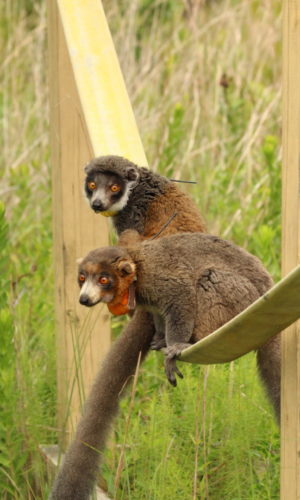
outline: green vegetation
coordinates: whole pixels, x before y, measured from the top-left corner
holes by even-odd
[[[255,0],[217,0],[176,2],[169,0],[145,0],[110,2],[106,0],[104,4],[150,165],[167,176],[199,181],[197,186],[184,186],[197,201],[210,231],[234,240],[260,257],[277,280],[279,276],[280,246],[280,2],[259,2]],[[55,415],[55,340],[54,331],[50,172],[46,70],[46,15],[44,2],[36,0],[7,0],[1,3],[1,40],[0,111],[3,132],[1,142],[0,271],[0,406],[0,488],[2,500],[46,498],[49,489],[45,465],[38,451],[38,444],[56,442]],[[279,449],[278,430],[256,374],[254,355],[249,355],[229,365],[205,367],[182,365],[185,377],[174,391],[165,381],[161,355],[152,353],[142,367],[135,394],[124,399],[112,446],[107,453],[103,473],[112,494],[121,449],[125,449],[125,464],[117,485],[117,498],[127,500],[168,500],[178,495],[183,499],[266,500],[279,498],[278,475]],[[135,404],[132,413],[128,414],[130,397],[134,397]],[[129,421],[129,430],[124,443],[125,429]]]

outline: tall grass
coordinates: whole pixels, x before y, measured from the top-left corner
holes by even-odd
[[[253,251],[259,246],[259,254],[273,271],[277,271],[279,243],[280,179],[279,173],[280,113],[281,27],[280,2],[236,1],[229,0],[200,2],[142,1],[135,0],[129,4],[117,1],[114,8],[105,3],[115,42],[150,164],[154,168],[168,175],[197,180],[199,185],[189,191],[197,200],[208,222],[209,230],[234,239]]]
[[[53,299],[53,277],[51,261],[51,244],[50,170],[49,157],[47,90],[45,59],[45,5],[34,1],[18,2],[9,0],[0,4],[1,14],[1,122],[3,133],[1,137],[1,179],[0,184],[1,200],[5,203],[7,224],[5,249],[1,253],[5,252],[6,262],[3,267],[6,286],[6,296],[1,296],[1,349],[3,360],[1,364],[1,418],[0,435],[1,443],[0,496],[4,499],[42,498],[45,487],[45,470],[37,448],[40,442],[56,440],[53,429],[55,410],[55,373]]]
[[[232,239],[260,257],[275,277],[279,276],[280,222],[280,1],[214,0],[201,1],[141,0],[110,2],[106,0],[104,4],[149,162],[152,168],[171,177],[197,180],[197,186],[185,188],[196,200],[207,221],[209,231]],[[7,0],[1,3],[1,42],[0,107],[2,128],[0,193],[6,208],[0,211],[1,286],[0,295],[1,362],[0,479],[1,499],[46,498],[48,489],[46,469],[37,448],[40,442],[55,442],[55,371],[50,176],[46,66],[45,3],[37,0]],[[134,395],[134,402],[125,444],[124,441],[130,399],[124,399],[116,427],[114,444],[107,453],[104,473],[110,492],[114,492],[120,450],[124,449],[124,466],[121,470],[116,495],[120,499],[169,499],[179,495],[185,499],[261,500],[278,498],[278,432],[269,406],[258,382],[253,354],[227,365],[204,368],[187,365],[182,366],[185,377],[174,391],[165,380],[160,354],[151,354],[142,367]]]

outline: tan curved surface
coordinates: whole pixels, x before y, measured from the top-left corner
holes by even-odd
[[[267,340],[287,327],[297,320],[300,316],[300,266],[298,266],[282,280],[272,287],[269,291],[241,313],[217,330],[205,338],[183,351],[179,360],[192,363],[207,364],[223,363],[231,361],[263,345]]]

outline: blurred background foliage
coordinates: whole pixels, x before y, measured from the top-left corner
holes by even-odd
[[[105,0],[104,5],[150,166],[166,176],[197,181],[197,186],[182,186],[197,202],[211,232],[233,240],[261,258],[276,280],[280,277],[280,195],[281,131],[280,88],[281,56],[281,2],[262,0],[122,0],[115,2]],[[51,216],[51,172],[49,138],[46,37],[46,6],[43,0],[7,0],[0,3],[1,31],[0,115],[2,124],[0,170],[0,249],[1,253],[0,292],[1,369],[0,376],[0,490],[2,499],[46,499],[49,486],[45,465],[38,451],[38,443],[56,443],[55,400],[55,356]],[[166,384],[160,355],[151,354],[142,367],[132,414],[127,416],[128,398],[123,401],[123,409],[115,427],[115,438],[107,454],[103,473],[110,492],[114,491],[115,474],[121,447],[125,446],[125,466],[115,495],[121,499],[167,500],[178,495],[185,499],[265,500],[279,498],[278,480],[279,440],[272,413],[257,379],[254,355],[249,355],[229,365],[205,367],[183,365],[184,379],[175,391]],[[129,432],[123,444],[124,430],[129,417]],[[116,322],[113,329],[117,332],[123,324]]]

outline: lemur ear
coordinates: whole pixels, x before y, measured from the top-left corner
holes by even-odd
[[[89,162],[84,168],[85,173],[88,175],[91,171],[93,167]]]
[[[136,181],[138,179],[139,175],[136,169],[134,168],[129,168],[127,171],[127,176],[128,180],[132,181]]]
[[[135,273],[135,265],[133,262],[126,260],[122,260],[118,262],[117,268],[118,270],[122,276],[126,276]]]

